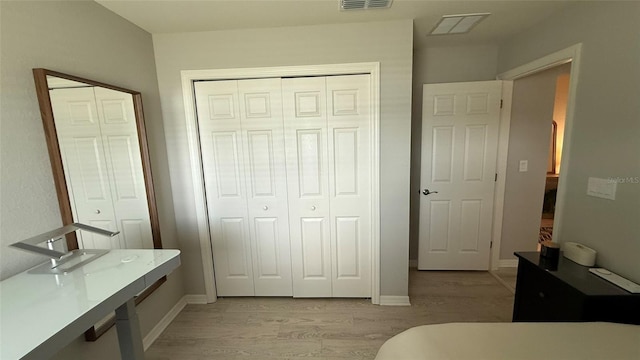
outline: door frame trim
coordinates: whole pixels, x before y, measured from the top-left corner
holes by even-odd
[[[554,222],[553,241],[557,241],[561,237],[563,212],[565,205],[565,197],[567,190],[567,179],[570,168],[570,152],[575,110],[575,104],[580,66],[582,43],[578,43],[561,50],[552,53],[497,75],[496,79],[506,81],[503,85],[503,94],[504,106],[501,116],[501,121],[499,137],[499,148],[497,168],[498,175],[496,183],[494,206],[493,231],[493,245],[491,251],[490,270],[497,270],[501,261],[503,262],[508,259],[500,259],[500,251],[502,236],[503,211],[506,182],[506,174],[508,150],[509,131],[511,118],[511,109],[513,81],[563,64],[571,62],[569,93],[567,101],[567,107],[562,154],[562,170],[559,175],[556,203],[556,213]]]
[[[372,304],[380,304],[380,175],[379,171],[380,157],[379,151],[380,127],[380,63],[376,62],[358,63],[270,67],[194,70],[181,70],[181,78],[191,170],[194,192],[197,230],[200,244],[207,302],[215,302],[217,297],[213,264],[213,256],[209,228],[200,146],[195,105],[194,81],[303,76],[321,76],[363,74],[369,74],[371,78],[371,143],[373,153],[370,174],[372,183],[371,192],[371,232],[372,236],[371,251],[371,286]]]

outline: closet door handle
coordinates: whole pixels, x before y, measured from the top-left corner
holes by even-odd
[[[316,210],[316,206],[311,206],[311,210],[314,211]]]
[[[96,209],[95,212],[96,214],[100,214],[101,213],[100,209]]]
[[[268,206],[265,205],[263,208],[264,211],[265,209],[265,211],[269,209]]]

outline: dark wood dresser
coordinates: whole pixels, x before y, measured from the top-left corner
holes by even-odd
[[[640,294],[633,294],[608,282],[589,272],[588,268],[563,257],[561,252],[557,268],[553,270],[546,269],[547,265],[540,261],[539,252],[516,252],[515,254],[519,259],[513,317],[513,322],[572,322],[603,321],[633,324],[640,324]]]

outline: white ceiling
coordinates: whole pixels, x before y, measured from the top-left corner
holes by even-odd
[[[429,46],[451,46],[456,45],[497,43],[504,39],[523,31],[569,5],[571,1],[512,0],[492,1],[466,0],[468,1],[394,0],[390,9],[379,9],[355,11],[339,11],[339,0],[214,0],[202,1],[180,0],[95,0],[100,4],[151,33],[165,33],[292,26],[365,22],[405,19],[414,19],[414,48],[422,48]],[[443,15],[487,12],[492,14],[472,30],[469,34],[438,36],[426,36]]]

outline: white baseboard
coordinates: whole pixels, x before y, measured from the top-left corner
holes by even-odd
[[[196,295],[190,294],[192,295],[185,295],[184,298],[187,304],[206,304],[208,303],[206,295]]]
[[[416,259],[409,259],[409,267],[412,268],[417,268],[418,264],[418,260]]]
[[[381,295],[380,298],[380,305],[383,306],[411,306],[409,296],[389,296]]]
[[[518,265],[518,259],[500,259],[498,263],[498,267],[517,267]]]
[[[183,296],[175,305],[149,332],[143,339],[143,345],[145,352],[160,335],[175,318],[182,310],[187,304],[186,300],[187,296]]]
[[[143,345],[145,352],[160,335],[184,308],[188,304],[207,304],[207,300],[206,295],[184,295],[173,307],[149,332],[143,339]]]

